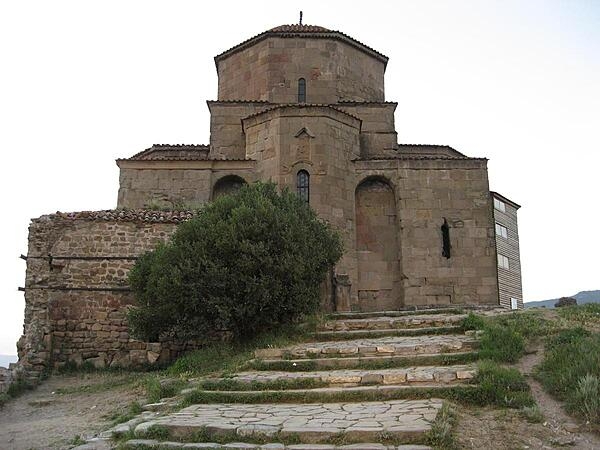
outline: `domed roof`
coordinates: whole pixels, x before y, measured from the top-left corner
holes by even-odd
[[[370,47],[339,31],[331,30],[320,26],[299,24],[285,24],[273,28],[259,34],[221,53],[214,58],[216,65],[221,60],[226,58],[231,55],[243,50],[269,37],[296,38],[332,39],[344,42],[371,56],[380,61],[386,66],[389,58]]]

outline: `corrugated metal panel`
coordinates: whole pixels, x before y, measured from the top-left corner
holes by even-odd
[[[504,203],[506,208],[504,212],[494,208],[493,212],[495,222],[507,228],[508,235],[506,239],[496,233],[496,245],[497,253],[505,256],[509,258],[509,270],[498,266],[499,301],[501,305],[507,308],[511,308],[511,298],[517,298],[518,308],[523,308],[522,286],[519,241],[517,215],[517,209],[508,203]]]

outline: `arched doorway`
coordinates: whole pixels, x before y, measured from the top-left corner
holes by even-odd
[[[229,175],[219,179],[215,184],[213,188],[212,198],[213,200],[222,195],[230,194],[235,192],[247,183],[244,179],[236,175]]]
[[[370,178],[365,180],[357,187],[355,196],[356,220],[356,242],[358,269],[358,284],[357,288],[360,308],[364,311],[392,310],[401,307],[403,303],[401,296],[398,233],[396,205],[394,191],[386,180],[378,178]]]

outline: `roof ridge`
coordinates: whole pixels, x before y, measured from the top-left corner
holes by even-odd
[[[362,124],[362,119],[341,109],[336,107],[331,104],[313,103],[289,103],[285,104],[279,104],[275,106],[267,108],[249,115],[243,118],[242,120],[249,119],[274,110],[295,107],[303,108],[308,107],[324,107],[329,108],[353,118],[360,121]]]
[[[214,57],[215,64],[224,57],[230,54],[244,49],[253,43],[271,36],[294,37],[301,37],[322,38],[329,37],[333,35],[360,49],[366,50],[369,53],[371,53],[379,59],[387,66],[389,58],[385,55],[344,33],[340,31],[327,29],[322,27],[311,25],[282,25],[265,31],[249,38],[234,46],[222,52]]]

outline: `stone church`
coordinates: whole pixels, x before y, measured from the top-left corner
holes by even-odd
[[[130,338],[124,310],[134,300],[127,284],[127,274],[137,257],[171,235],[179,223],[193,216],[192,208],[256,180],[270,181],[294,191],[344,236],[345,252],[324,288],[324,308],[336,311],[376,311],[456,305],[501,305],[508,308],[522,308],[522,301],[516,202],[489,190],[486,158],[469,157],[446,145],[399,144],[393,115],[398,103],[385,100],[384,78],[388,57],[341,32],[308,25],[282,25],[259,34],[214,57],[218,76],[218,98],[207,102],[210,113],[210,142],[206,145],[157,145],[116,163],[121,171],[117,210],[49,214],[32,220],[29,230],[25,300],[24,333],[18,344],[20,365],[32,381],[51,368],[70,363],[90,363],[97,367],[133,365],[166,361],[177,355],[184,347],[174,342],[145,343]]]
[[[158,145],[117,163],[120,169],[119,207],[144,208],[154,205],[202,204],[245,183],[266,179],[296,191],[322,217],[343,232],[346,252],[335,270],[336,310],[387,310],[415,306],[461,304],[499,304],[499,292],[493,200],[489,190],[485,158],[469,157],[445,145],[399,145],[394,119],[397,103],[385,99],[384,78],[388,57],[343,33],[314,25],[283,25],[259,34],[214,57],[219,81],[217,99],[206,102],[211,113],[209,145],[188,146]],[[520,273],[518,253],[512,255],[513,270]],[[520,275],[518,292],[512,294],[521,303]],[[516,226],[512,238],[517,246]]]

